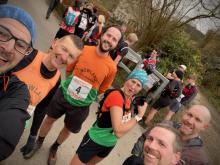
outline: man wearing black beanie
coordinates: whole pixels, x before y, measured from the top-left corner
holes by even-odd
[[[152,108],[149,113],[145,121],[145,124],[148,125],[149,125],[151,121],[154,117],[157,112],[162,108],[169,106],[172,100],[180,96],[182,89],[181,81],[183,77],[184,73],[180,70],[175,70],[171,75],[173,79],[170,79],[169,83],[168,84],[164,89],[161,94],[160,98],[152,105]]]
[[[184,73],[180,70],[176,70],[174,71],[177,77],[181,80],[183,79]]]

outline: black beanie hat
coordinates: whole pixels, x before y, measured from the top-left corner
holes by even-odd
[[[176,74],[178,78],[182,80],[183,78],[184,73],[180,70],[175,70],[175,74]]]

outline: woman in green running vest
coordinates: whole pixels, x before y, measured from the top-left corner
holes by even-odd
[[[105,94],[104,98],[101,102],[99,109],[99,113],[98,113],[96,122],[92,126],[85,135],[72,160],[70,164],[72,165],[91,164],[95,164],[99,162],[103,159],[109,154],[116,144],[117,139],[121,137],[134,127],[142,118],[145,112],[147,107],[146,101],[143,106],[138,106],[138,113],[136,116],[132,117],[130,109],[130,105],[132,101],[133,96],[137,94],[141,90],[143,86],[147,81],[147,73],[143,70],[133,70],[128,77],[121,90],[117,89],[111,91]]]

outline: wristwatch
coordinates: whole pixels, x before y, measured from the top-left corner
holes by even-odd
[[[139,115],[135,115],[135,117],[134,117],[138,123],[140,120],[142,120],[142,117],[138,116]]]

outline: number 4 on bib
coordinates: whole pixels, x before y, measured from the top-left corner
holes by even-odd
[[[85,100],[90,92],[92,88],[92,85],[76,76],[74,76],[71,81],[69,85],[67,90],[67,94],[69,94],[73,99],[78,100]]]
[[[77,88],[76,89],[77,94],[79,94],[82,87],[80,86]]]

